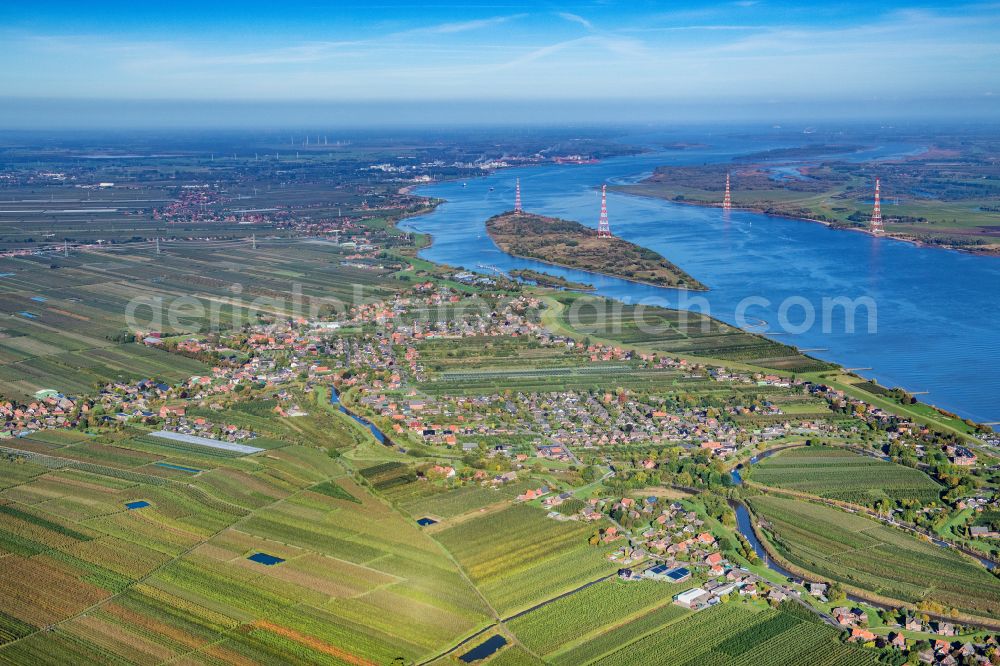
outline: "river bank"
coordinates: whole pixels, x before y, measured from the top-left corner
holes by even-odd
[[[392,448],[396,447],[392,440],[377,426],[369,420],[359,415],[344,405],[340,398],[340,393],[336,387],[331,384],[329,401],[331,405],[336,406],[339,411],[343,413],[368,430],[380,444]]]
[[[697,309],[733,326],[738,322],[737,309],[750,298],[756,303],[747,315],[773,324],[761,334],[772,336],[783,303],[793,298],[821,312],[824,298],[870,299],[874,306],[870,326],[850,326],[843,310],[833,311],[827,322],[818,318],[781,340],[801,349],[821,349],[813,356],[853,369],[861,377],[912,391],[928,391],[937,407],[979,422],[1000,421],[1000,404],[990,397],[1000,391],[1000,357],[987,351],[1000,345],[1000,329],[972,313],[1000,310],[1000,264],[995,257],[940,251],[869,234],[834,234],[829,227],[737,210],[726,216],[718,208],[676,205],[669,201],[608,192],[608,205],[612,231],[623,239],[653,249],[713,289],[699,294]],[[553,273],[570,280],[594,284],[596,294],[625,302],[657,304],[676,309],[690,309],[679,292],[511,256],[498,249],[485,232],[484,221],[511,208],[516,180],[520,179],[524,206],[547,216],[590,221],[587,226],[596,227],[600,201],[597,183],[633,183],[671,159],[691,162],[724,161],[747,150],[745,144],[730,151],[663,153],[605,160],[596,165],[544,166],[503,170],[466,183],[444,182],[415,188],[414,194],[446,200],[430,214],[402,221],[400,227],[433,236],[433,244],[419,252],[421,259],[475,271],[480,263],[503,269],[532,269]]]
[[[909,243],[922,248],[951,251],[980,256],[1000,257],[1000,246],[985,247],[974,247],[962,246],[945,243],[932,243],[901,233],[888,230],[881,234],[876,234],[862,226],[849,226],[798,214],[785,213],[775,209],[750,206],[733,206],[729,211],[743,211],[776,218],[821,225],[832,230],[858,233],[875,238],[890,238],[897,241]],[[642,197],[670,202],[672,204],[684,205],[702,208],[716,209],[725,212],[721,203],[686,199],[680,200],[667,195],[660,195],[639,188],[640,184],[616,186],[612,190],[629,196]]]
[[[537,269],[551,266],[565,268],[566,272],[555,277],[570,283],[580,283],[583,278],[587,280],[588,287],[587,291],[599,295],[606,295],[603,290],[591,283],[600,284],[594,277],[602,274],[596,271],[562,266],[553,262],[540,260],[536,258],[526,258],[497,248],[491,243],[496,254],[516,260],[525,259],[529,264],[518,261],[509,263],[504,267],[509,275],[514,275],[526,272],[552,275],[554,271]],[[889,407],[893,411],[900,412],[919,423],[929,423],[946,431],[954,431],[959,437],[968,438],[963,424],[959,422],[959,417],[943,409],[928,405],[930,410],[925,409],[929,414],[916,415],[905,409]],[[421,232],[421,238],[428,244],[422,246],[423,250],[419,255],[423,257],[434,253],[434,248],[438,233],[425,233],[423,227],[411,222],[410,229]],[[762,318],[747,315],[743,318],[753,322],[753,331],[749,327],[744,330],[748,333],[759,335],[766,339],[768,338],[768,322]],[[469,262],[456,257],[453,261],[447,262],[434,258],[440,265],[450,267],[456,266],[468,268],[472,270],[487,265],[486,260],[472,267]],[[855,397],[874,403],[879,403],[879,396],[860,392],[851,385],[842,388]],[[845,377],[852,377],[859,381],[868,380],[876,384],[873,377],[867,377],[853,369],[852,373],[845,371]],[[627,303],[634,300],[626,293],[607,296],[616,301]],[[832,381],[828,373],[822,377],[818,376],[813,379],[822,382]],[[620,277],[607,276],[623,283],[640,284]],[[814,352],[826,350],[810,350],[814,358],[822,359],[822,355]],[[801,344],[789,345],[794,349],[805,349],[807,345]],[[489,257],[492,264],[501,263],[494,257]],[[887,383],[883,385],[887,390],[895,385]],[[775,371],[774,366],[766,368],[769,371]],[[722,365],[726,365],[726,361],[717,361]],[[713,317],[724,322],[725,318]],[[664,307],[672,307],[668,302]],[[779,370],[779,374],[788,374]],[[647,288],[652,285],[642,285]],[[452,248],[448,248],[449,255]],[[466,234],[465,241],[469,240]],[[490,237],[488,232],[485,236]],[[480,235],[477,239],[484,237]]]
[[[569,281],[562,278],[545,273],[528,269],[515,269],[509,272],[509,276],[533,283],[538,286],[588,292],[595,290],[593,285]]]

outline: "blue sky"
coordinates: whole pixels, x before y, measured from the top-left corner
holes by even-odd
[[[104,2],[93,3],[62,2],[2,3],[0,14],[0,95],[22,102],[34,99],[240,101],[350,103],[543,100],[572,112],[581,101],[631,100],[637,103],[691,109],[733,105],[886,105],[896,109],[954,107],[956,99],[991,114],[1000,84],[1000,4],[740,0],[729,2],[477,2],[416,4],[381,0],[369,2]]]

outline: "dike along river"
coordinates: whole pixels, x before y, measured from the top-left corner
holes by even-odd
[[[612,231],[625,239],[656,250],[711,288],[711,292],[690,294],[704,298],[713,317],[736,324],[739,304],[756,298],[744,312],[756,331],[800,348],[849,368],[872,368],[858,373],[910,391],[927,391],[922,400],[982,422],[1000,422],[1000,258],[929,248],[855,232],[833,230],[819,224],[752,213],[686,205],[610,192],[608,206]],[[513,208],[515,178],[520,178],[525,211],[570,219],[596,228],[599,214],[599,186],[637,182],[659,165],[729,161],[734,156],[781,145],[706,137],[701,140],[713,147],[653,152],[585,165],[552,165],[501,170],[485,178],[421,186],[416,193],[447,201],[430,214],[405,220],[401,228],[433,235],[433,244],[421,252],[423,258],[483,273],[488,265],[503,270],[531,268],[594,285],[598,294],[623,300],[685,308],[684,293],[510,257],[498,249],[484,231],[485,219]],[[867,308],[858,307],[854,333],[846,331],[843,308],[835,308],[824,331],[823,302],[834,298],[870,298],[878,313],[871,333]],[[920,151],[916,145],[888,145],[844,157],[855,160],[888,158]],[[789,306],[786,318],[796,329],[782,332],[782,304]],[[806,307],[813,309],[816,323],[804,329]],[[891,201],[883,207],[883,215],[892,217]],[[782,145],[802,144],[801,134]],[[640,140],[679,140],[660,136]]]

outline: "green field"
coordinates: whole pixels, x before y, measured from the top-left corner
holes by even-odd
[[[688,385],[677,371],[668,369],[640,369],[626,363],[593,363],[588,365],[534,369],[525,366],[488,370],[450,371],[420,385],[420,389],[428,394],[447,395],[468,395],[487,394],[504,390],[527,392],[544,392],[570,390],[588,390],[607,385],[647,391],[660,390],[687,389]]]
[[[979,564],[951,549],[941,547],[866,517],[806,501],[767,496],[756,496],[749,499],[750,506],[759,519],[764,522],[772,545],[793,564],[826,579],[839,581],[882,596],[914,604],[926,602],[979,615],[1000,616],[1000,581]]]
[[[815,371],[833,368],[828,363],[805,356],[793,348],[707,317],[695,311],[672,310],[653,306],[629,305],[594,296],[569,293],[561,293],[553,298],[559,311],[552,323],[564,330],[572,331],[579,335],[608,340],[630,346],[636,345],[656,351],[745,363],[761,367],[796,372]]]
[[[794,490],[857,504],[872,505],[884,498],[894,501],[917,500],[925,505],[938,503],[942,488],[923,472],[901,465],[827,446],[811,446],[787,450],[763,460],[751,467],[748,479],[761,484]]]
[[[529,337],[470,336],[458,339],[439,340],[435,339],[421,341],[415,345],[420,353],[421,362],[427,370],[437,372],[491,368],[496,369],[503,368],[514,362],[519,366],[536,370],[554,367],[572,366],[580,363],[581,354],[562,346],[553,345],[545,346],[538,341]]]
[[[537,487],[538,483],[526,480],[519,480],[497,487],[483,486],[479,484],[474,484],[453,488],[416,481],[395,485],[383,491],[384,495],[403,510],[414,517],[432,516],[445,519],[457,516],[495,504],[510,501],[530,487]]]
[[[839,642],[839,632],[823,624],[806,611],[793,609],[781,610],[731,601],[666,624],[647,627],[647,633],[606,652],[593,651],[574,655],[575,661],[559,661],[555,663],[595,664],[601,666],[634,666],[666,664],[682,666],[795,666],[808,663],[812,666],[873,666],[878,663],[876,655]]]
[[[687,615],[691,612],[672,603],[665,603],[622,624],[608,626],[583,638],[582,642],[569,643],[558,652],[551,655],[549,660],[557,666],[574,666],[591,662],[603,656],[620,650],[653,632],[663,629],[677,619]]]
[[[435,533],[434,537],[449,550],[494,607],[502,615],[507,615],[568,590],[614,572],[616,567],[605,558],[606,548],[588,545],[587,540],[594,527],[573,522],[558,522],[548,518],[541,509],[524,505],[514,505],[502,511],[485,514]]]
[[[592,650],[594,644],[600,644],[624,625],[631,628],[645,626],[654,618],[656,622],[666,622],[690,612],[672,603],[672,596],[689,588],[690,584],[672,584],[647,580],[631,582],[608,580],[594,585],[568,597],[564,597],[506,623],[508,628],[535,653],[558,662],[560,655],[566,654],[575,646],[581,646],[571,653],[577,659],[582,651]]]

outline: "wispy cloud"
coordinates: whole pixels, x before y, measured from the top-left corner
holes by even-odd
[[[640,41],[628,38],[603,35],[591,35],[583,37],[562,41],[536,48],[505,63],[500,64],[495,68],[517,68],[538,61],[544,60],[565,51],[586,46],[592,56],[595,53],[611,53],[628,58],[637,58],[647,55],[645,45]]]
[[[521,13],[518,14],[458,22],[453,22],[418,28],[397,34],[429,33],[434,34],[454,34],[461,33],[493,27],[519,19],[524,18],[528,14]]]
[[[557,15],[567,21],[578,24],[589,30],[593,30],[594,28],[593,24],[589,21],[581,16],[570,12],[557,12]]]
[[[305,98],[354,99],[489,97],[583,97],[594,94],[594,77],[601,76],[601,95],[628,97],[716,98],[721,94],[769,99],[865,94],[887,89],[915,95],[930,91],[1000,91],[1000,73],[988,63],[1000,61],[1000,16],[988,5],[883,12],[833,22],[792,20],[763,2],[751,9],[756,25],[735,22],[733,1],[697,10],[658,14],[614,11],[599,4],[589,4],[585,15],[547,10],[492,16],[450,13],[444,16],[470,16],[470,20],[443,22],[412,19],[348,29],[339,26],[266,35],[254,40],[236,39],[220,30],[180,32],[163,37],[137,31],[108,34],[61,33],[43,34],[0,28],[0,93],[33,96],[108,94],[120,96],[299,99]]]
[[[770,26],[764,26],[744,24],[740,25],[734,24],[729,25],[719,24],[699,24],[695,25],[685,25],[650,27],[630,28],[619,31],[625,34],[631,34],[654,33],[696,31],[719,32],[747,32],[767,30],[771,30]]]
[[[356,41],[345,41],[341,42],[316,42],[264,51],[212,56],[190,56],[205,65],[229,65],[246,66],[314,63],[327,59],[346,48],[358,47],[364,43]]]
[[[978,42],[974,29],[989,26],[1000,26],[1000,18],[996,17],[984,24],[984,16],[945,16],[922,10],[907,9],[891,12],[874,21],[834,28],[801,26],[777,26],[759,29],[755,34],[705,48],[715,53],[743,53],[759,57],[798,53],[812,54],[833,53],[848,56],[857,54],[871,57],[871,45],[878,44],[880,56],[873,61],[904,54],[927,55],[925,49],[937,46],[943,51],[955,50],[954,56]]]

